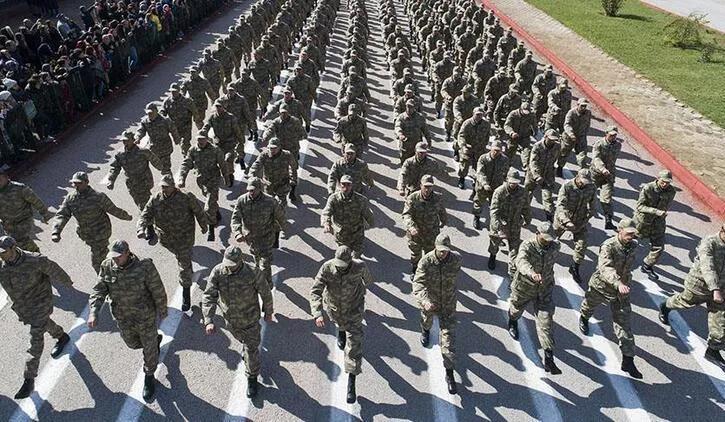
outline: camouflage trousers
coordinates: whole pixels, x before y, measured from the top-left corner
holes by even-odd
[[[513,320],[519,320],[523,313],[527,304],[533,303],[538,339],[541,346],[544,350],[553,350],[554,342],[552,334],[553,318],[555,307],[552,299],[553,283],[545,287],[541,287],[524,280],[517,279],[512,283],[511,290],[511,295],[509,301],[509,317]]]
[[[697,294],[686,287],[684,291],[674,295],[667,299],[666,306],[670,309],[689,309],[698,306],[703,303],[706,304],[708,315],[708,337],[707,341],[708,347],[717,350],[725,350],[725,303],[718,303],[714,301],[711,293],[706,295]]]
[[[163,174],[171,174],[171,153],[166,154],[156,154],[159,160],[159,166],[153,165],[158,170]]]
[[[416,142],[412,142],[406,139],[405,141],[399,140],[398,145],[399,143],[399,155],[401,164],[406,160],[411,157],[415,156],[415,148]]]
[[[531,141],[529,137],[525,140],[520,139],[516,140],[509,138],[506,153],[513,161],[512,165],[518,167],[519,163],[523,171],[527,171],[531,150]]]
[[[272,277],[271,268],[273,255],[272,246],[272,242],[268,242],[265,240],[261,242],[252,241],[250,245],[250,252],[254,258],[256,268],[263,273],[271,289],[274,287]]]
[[[21,249],[31,252],[40,252],[39,248],[35,242],[31,238],[31,234],[33,230],[34,223],[32,219],[28,219],[18,224],[11,224],[4,220],[2,224],[7,235],[11,236],[16,240],[17,246]]]
[[[666,226],[663,224],[652,224],[648,227],[642,227],[638,238],[642,241],[646,239],[650,242],[650,251],[644,259],[644,263],[650,266],[656,265],[664,251],[665,247],[665,230]]]
[[[363,350],[363,327],[362,320],[358,322],[338,325],[338,329],[345,332],[346,338],[346,342],[344,352],[344,369],[347,374],[358,375],[361,373],[361,369]]]
[[[40,250],[36,243],[31,239],[29,237],[21,240],[16,239],[16,243],[19,248],[30,252],[40,252]]]
[[[288,178],[286,183],[279,183],[273,184],[271,183],[265,184],[264,189],[267,194],[276,198],[280,204],[283,209],[286,209],[289,192],[291,191],[291,186]],[[266,183],[270,181],[265,180]]]
[[[219,211],[218,198],[219,200],[219,187],[218,178],[214,178],[214,180],[204,179],[198,176],[197,180],[197,184],[200,188],[203,196],[205,197],[205,203],[204,210],[211,224],[216,226],[218,223],[217,218],[217,214]]]
[[[186,156],[187,153],[191,145],[192,135],[192,124],[190,120],[188,123],[180,124],[176,125],[178,132],[180,139],[181,137],[180,144],[182,156]]]
[[[433,318],[437,316],[438,318],[440,331],[439,336],[439,344],[445,369],[453,369],[455,362],[455,341],[456,325],[457,321],[454,314],[446,315],[442,315],[432,312],[421,310],[421,326],[422,330],[430,330],[433,324]]]
[[[540,94],[535,94],[532,103],[532,107],[535,113],[537,122],[540,121],[541,117],[545,115],[548,109],[548,97]]]
[[[408,233],[407,238],[408,246],[411,251],[411,263],[416,267],[423,254],[427,253],[434,249],[435,239],[440,231],[436,230],[432,232],[422,234],[419,232],[418,236],[413,236]]]
[[[599,201],[601,205],[603,214],[611,218],[613,214],[612,202],[614,189],[614,178],[605,177],[601,176],[595,174],[593,178],[595,184],[599,190]]]
[[[192,266],[192,245],[178,245],[165,238],[160,236],[159,240],[162,246],[174,255],[177,261],[179,272],[179,284],[183,287],[192,287],[192,277],[193,273]]]
[[[515,261],[518,253],[518,250],[522,242],[521,240],[520,231],[518,233],[510,234],[505,238],[500,237],[494,233],[489,233],[489,247],[488,249],[491,256],[496,255],[499,251],[500,247],[504,240],[507,242],[509,260],[508,271],[509,275],[512,279],[516,269]]]
[[[462,127],[463,120],[459,119],[455,119],[453,124],[452,135],[453,139],[456,140],[460,131],[461,125]],[[454,141],[453,147],[454,151],[458,150],[459,148],[458,144]]]
[[[236,139],[222,141],[218,139],[217,145],[222,151],[224,154],[224,159],[225,163],[224,174],[233,179],[234,177],[234,166],[236,161],[239,156],[240,148],[241,150],[241,158],[244,159],[244,139],[240,140],[238,143]],[[238,146],[241,145],[241,148]]]
[[[353,257],[359,259],[362,254],[365,237],[364,235],[364,231],[362,231],[358,234],[351,235],[340,231],[335,232],[335,240],[338,246],[347,246],[352,249]]]
[[[104,239],[82,239],[91,249],[91,264],[97,275],[100,270],[100,266],[103,260],[107,258],[108,253],[109,237]]]
[[[255,321],[252,325],[244,326],[237,322],[229,321],[228,328],[233,337],[243,344],[243,358],[245,362],[245,373],[247,377],[255,377],[259,375],[261,365],[260,352],[259,350],[261,342],[261,327],[260,323]]]
[[[143,322],[118,320],[117,323],[122,339],[129,348],[134,349],[142,349],[144,365],[143,366],[144,373],[150,375],[154,373],[157,367],[159,360],[159,355],[158,330],[155,315]]]
[[[621,352],[623,356],[633,357],[635,354],[635,342],[631,327],[630,318],[632,313],[630,300],[629,296],[618,295],[611,299],[607,297],[596,289],[589,287],[582,302],[580,312],[582,317],[589,319],[593,314],[596,307],[602,304],[609,304],[612,315],[614,333],[618,340]]]
[[[561,149],[558,161],[558,166],[563,169],[572,151],[574,151],[576,155],[576,162],[580,167],[584,167],[587,160],[587,141],[586,136],[577,138],[572,138],[564,133],[561,137]]]
[[[465,177],[469,174],[469,170],[473,167],[474,173],[477,169],[477,164],[481,153],[473,150],[464,150],[460,152],[460,159],[458,169],[458,177]],[[455,142],[454,145],[458,145]]]
[[[529,191],[530,201],[533,200],[537,186],[541,188],[541,201],[543,208],[545,212],[553,214],[554,210],[553,194],[552,190],[553,184],[549,184],[545,181],[539,183],[530,178],[527,172],[527,175],[524,186],[527,191]]]
[[[129,193],[137,207],[142,211],[150,199],[151,193],[151,187],[149,187],[138,185],[127,185]]]
[[[24,378],[28,379],[37,377],[40,360],[44,347],[44,336],[47,331],[53,338],[58,339],[64,334],[64,330],[49,317],[38,323],[30,323],[30,345],[26,352],[26,358]]]
[[[435,109],[437,114],[439,114],[442,108],[443,104],[443,97],[440,90],[441,90],[442,82],[440,82],[434,81],[433,86],[433,95],[435,102]]]
[[[448,135],[452,134],[453,127],[454,123],[453,102],[451,101],[446,101],[443,111],[444,113],[444,125],[447,136]]]
[[[587,240],[588,236],[588,230],[587,232],[588,223],[576,232],[572,231],[573,239],[575,243],[573,254],[573,263],[580,264],[584,259],[588,244]],[[554,226],[556,238],[560,238],[568,230],[559,224],[558,220],[555,219]]]
[[[473,215],[477,216],[481,215],[484,204],[491,201],[493,193],[494,187],[490,190],[484,190],[477,180],[474,186],[473,211]]]

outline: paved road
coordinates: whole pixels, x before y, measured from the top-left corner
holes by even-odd
[[[65,265],[75,281],[75,290],[59,289],[55,318],[63,327],[72,328],[75,346],[56,361],[43,356],[37,394],[19,405],[10,399],[22,380],[22,355],[29,336],[7,305],[0,312],[0,327],[6,336],[0,348],[4,360],[0,380],[0,419],[25,420],[39,413],[41,419],[66,420],[240,420],[413,420],[420,421],[493,420],[694,419],[712,419],[725,405],[724,373],[701,360],[706,335],[704,310],[673,316],[673,329],[660,326],[655,305],[664,295],[679,289],[700,237],[715,230],[717,223],[685,192],[680,192],[669,218],[668,244],[659,283],[651,283],[637,270],[632,302],[642,381],[631,380],[619,370],[619,352],[613,340],[610,318],[602,307],[594,317],[592,337],[582,338],[577,329],[577,310],[584,293],[562,266],[557,266],[556,319],[557,356],[564,375],[549,377],[543,373],[531,314],[525,314],[520,344],[510,339],[505,328],[508,291],[505,264],[490,274],[486,268],[488,233],[472,229],[468,193],[455,187],[454,164],[439,121],[433,119],[432,103],[426,106],[436,137],[435,154],[447,163],[451,177],[445,181],[450,218],[448,232],[465,260],[459,283],[458,373],[460,396],[447,394],[438,346],[425,349],[418,342],[418,313],[411,296],[408,256],[400,214],[403,204],[394,187],[399,163],[392,135],[392,110],[376,0],[367,0],[371,23],[369,83],[373,98],[368,120],[372,143],[365,157],[376,176],[377,187],[369,192],[376,222],[365,245],[365,254],[377,283],[368,292],[363,371],[358,378],[359,404],[344,403],[345,375],[341,376],[342,354],[336,349],[334,328],[316,329],[309,316],[308,292],[320,262],[333,256],[334,240],[319,229],[319,215],[325,203],[327,171],[340,149],[331,141],[342,54],[346,47],[347,11],[344,4],[338,17],[309,141],[303,145],[298,203],[287,210],[293,227],[274,256],[276,321],[263,327],[261,392],[255,401],[246,401],[241,346],[222,330],[212,338],[203,335],[198,307],[191,319],[180,315],[180,296],[173,259],[165,250],[134,240],[135,225],[114,220],[114,236],[129,238],[138,255],[153,257],[161,270],[172,308],[162,328],[164,339],[156,400],[147,406],[140,401],[140,352],[126,349],[106,309],[97,330],[88,333],[82,324],[88,293],[94,282],[87,249],[75,236],[71,222],[60,245],[52,244],[45,226],[38,235],[42,250]],[[108,158],[121,144],[108,140],[141,118],[143,104],[159,96],[211,40],[214,32],[225,28],[247,3],[216,21],[156,70],[77,134],[77,139],[24,179],[50,204],[59,204],[73,171],[86,169],[96,187],[108,169]],[[625,135],[615,211],[618,217],[631,214],[639,185],[651,179],[661,167]],[[199,232],[193,258],[201,289],[209,269],[218,262],[230,231],[225,225],[220,236],[225,242],[208,243]],[[221,193],[224,221],[229,222],[231,204],[242,188],[238,185]],[[138,214],[121,183],[109,196],[119,205]],[[602,220],[593,220],[592,246],[606,238]],[[598,247],[591,246],[582,273],[590,275]],[[591,135],[592,143],[611,122],[596,119]],[[571,238],[565,238],[563,252],[571,254]],[[201,299],[198,287],[192,291],[194,303]],[[537,203],[535,220],[545,217]],[[408,28],[399,3],[401,26]],[[178,150],[173,157],[177,167],[180,160]]]
[[[655,6],[677,15],[686,16],[690,15],[691,13],[706,14],[709,21],[708,26],[725,33],[725,3],[721,0],[641,0],[644,2]]]

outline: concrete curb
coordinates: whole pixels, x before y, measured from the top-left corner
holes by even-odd
[[[623,129],[627,132],[663,165],[672,172],[674,177],[708,208],[712,210],[720,218],[725,217],[725,200],[661,146],[630,118],[612,104],[609,100],[543,44],[528,33],[515,21],[506,15],[489,0],[478,0],[495,13],[503,23],[511,27],[514,31],[572,82],[588,97]]]

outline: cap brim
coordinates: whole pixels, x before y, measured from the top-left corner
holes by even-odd
[[[521,183],[521,179],[517,178],[514,178],[510,177],[505,180],[509,183]]]
[[[348,265],[350,263],[348,262],[338,258],[333,258],[332,263],[336,266],[340,267],[344,267]]]
[[[223,258],[222,263],[222,265],[229,267],[233,267],[238,265],[239,263],[232,260],[228,258]]]
[[[72,178],[71,180],[70,178],[70,183],[82,183],[86,181],[84,180],[74,178]]]
[[[107,255],[108,258],[115,258],[119,257],[123,255],[124,254],[116,251],[110,251]]]
[[[423,186],[435,186],[435,184],[433,183],[426,182],[428,183],[423,183]]]
[[[546,233],[539,233],[545,241],[546,241],[550,242],[555,240],[555,238],[553,235]]]
[[[625,233],[631,233],[638,234],[638,230],[635,228],[631,228],[632,227],[628,228],[624,228],[619,230]]]
[[[442,245],[437,245],[436,247],[435,245],[435,250],[440,252],[445,251],[449,251],[451,250],[450,247]]]

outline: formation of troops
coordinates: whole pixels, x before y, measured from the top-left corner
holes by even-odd
[[[488,268],[495,271],[501,246],[507,248],[510,285],[508,333],[518,340],[518,321],[527,306],[532,305],[546,373],[561,374],[554,359],[554,263],[564,264],[576,282],[585,283],[579,269],[585,258],[592,218],[601,210],[605,229],[614,233],[601,244],[580,311],[579,329],[588,336],[590,318],[598,305],[609,305],[622,356],[622,370],[635,378],[643,378],[633,361],[636,353],[629,300],[638,241],[647,240],[650,250],[640,268],[653,281],[666,243],[666,217],[676,195],[671,174],[665,170],[642,187],[633,215],[613,222],[613,204],[616,164],[621,147],[615,126],[591,146],[587,142],[592,114],[585,99],[574,100],[566,80],[558,79],[549,65],[541,72],[531,53],[494,14],[470,0],[379,0],[378,10],[390,78],[390,101],[394,108],[394,142],[399,152],[400,168],[396,189],[404,202],[400,216],[410,251],[413,297],[420,310],[420,344],[428,348],[434,318],[440,322],[440,346],[448,391],[455,395],[457,277],[464,263],[445,230],[449,223],[443,191],[452,175],[432,150],[433,142],[453,144],[458,189],[470,189],[472,227],[479,231],[487,226],[489,242]],[[260,367],[261,319],[273,320],[272,252],[280,246],[280,234],[289,230],[286,212],[288,201],[295,202],[301,144],[311,130],[312,113],[339,4],[338,0],[260,0],[191,68],[189,77],[172,85],[164,103],[150,103],[138,129],[122,133],[123,149],[113,157],[105,186],[112,190],[120,172],[140,213],[136,220],[137,236],[166,248],[178,260],[178,280],[183,290],[182,312],[191,313],[192,256],[197,224],[211,242],[220,223],[219,190],[234,186],[236,165],[246,177],[246,192],[235,199],[230,225],[233,241],[209,275],[202,300],[203,326],[208,335],[215,333],[218,307],[232,336],[243,344],[248,397],[256,396]],[[31,328],[24,381],[15,399],[27,398],[33,390],[46,332],[57,340],[50,355],[57,358],[71,339],[51,318],[53,308],[51,282],[71,285],[70,276],[56,263],[42,255],[32,239],[35,211],[51,226],[51,241],[60,242],[65,225],[75,217],[78,237],[89,246],[97,282],[91,293],[88,326],[94,328],[104,303],[108,301],[125,344],[143,351],[144,399],[152,400],[160,348],[159,324],[168,314],[167,294],[153,260],[135,255],[128,240],[112,240],[112,216],[129,222],[135,218],[89,185],[88,174],[79,171],[69,180],[73,188],[53,215],[32,189],[0,172],[0,282],[20,320]],[[326,317],[337,327],[337,346],[344,350],[348,403],[357,401],[355,380],[362,367],[365,294],[373,278],[364,258],[365,230],[376,225],[366,193],[376,182],[364,159],[370,140],[366,118],[372,99],[367,83],[370,26],[365,0],[347,0],[349,14],[332,139],[340,148],[340,158],[332,164],[327,177],[327,198],[319,223],[338,245],[333,258],[322,263],[310,290],[310,310],[316,327],[325,327]],[[670,311],[706,304],[709,314],[707,359],[725,366],[720,351],[725,348],[725,223],[718,232],[702,239],[682,292],[661,303],[659,319],[668,325]],[[423,106],[432,102],[446,130],[446,141],[436,141]],[[522,229],[533,225],[533,197],[540,189],[543,218],[532,237],[522,240]],[[562,257],[559,239],[569,231],[573,239],[573,257]],[[189,173],[194,174],[205,201],[184,190]],[[271,94],[287,66],[291,69],[279,100]],[[178,145],[184,158],[176,172],[172,172],[171,156]],[[573,154],[578,167],[572,179],[563,176]],[[150,165],[162,173],[156,192]],[[253,142],[258,152],[247,158],[245,141]],[[421,97],[425,80],[432,88],[430,98]],[[399,13],[407,13],[409,28],[401,26]],[[415,66],[414,52],[420,56],[422,72]],[[245,245],[255,262],[245,262]]]

